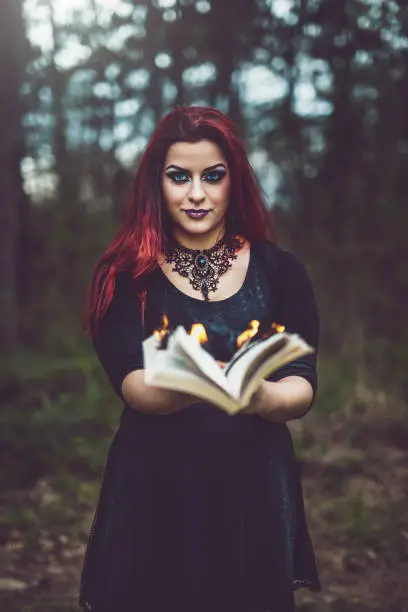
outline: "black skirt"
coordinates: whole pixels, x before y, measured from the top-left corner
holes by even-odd
[[[153,445],[129,436],[123,422],[111,445],[96,512],[84,561],[80,591],[80,604],[85,610],[95,612],[163,612],[167,610],[182,612],[276,612],[294,612],[294,590],[304,586],[316,591],[320,589],[313,551],[306,524],[298,466],[294,455],[290,433],[286,425],[267,427],[268,436],[243,443],[201,444]]]

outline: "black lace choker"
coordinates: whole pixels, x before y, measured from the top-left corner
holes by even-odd
[[[196,250],[190,249],[178,243],[174,243],[168,250],[166,258],[166,263],[174,263],[172,270],[177,272],[182,276],[188,279],[193,288],[202,292],[205,301],[209,301],[209,292],[213,292],[217,289],[220,276],[224,274],[232,265],[231,261],[237,259],[237,253],[243,245],[242,239],[235,236],[228,239],[222,239],[209,249],[203,250]]]

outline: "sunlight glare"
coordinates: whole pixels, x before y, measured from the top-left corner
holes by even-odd
[[[92,4],[94,3],[89,0],[51,0],[52,7],[55,15],[55,19],[60,23],[68,22],[74,15],[84,11],[88,12],[93,10]],[[112,14],[120,1],[116,0],[95,0],[94,2],[98,10],[98,16],[104,17],[108,14]]]

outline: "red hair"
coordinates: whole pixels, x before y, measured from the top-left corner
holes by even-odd
[[[244,236],[250,242],[264,237],[274,241],[274,234],[272,223],[242,142],[229,118],[215,108],[207,107],[186,107],[176,109],[167,114],[156,127],[140,161],[125,209],[122,227],[99,261],[87,297],[85,309],[85,325],[90,334],[95,334],[100,320],[108,308],[113,296],[117,274],[125,269],[131,272],[141,299],[143,315],[146,300],[145,279],[156,268],[158,255],[164,252],[171,236],[171,230],[163,202],[161,187],[162,169],[169,147],[176,142],[184,141],[192,143],[206,139],[218,144],[228,163],[231,179],[230,203],[228,207],[226,222],[226,231]]]

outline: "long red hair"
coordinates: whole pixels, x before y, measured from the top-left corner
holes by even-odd
[[[229,118],[215,108],[209,107],[185,107],[172,110],[159,122],[141,158],[125,208],[122,227],[99,261],[88,292],[84,316],[85,328],[94,336],[99,322],[111,302],[115,288],[115,280],[118,273],[127,269],[132,273],[142,305],[143,314],[146,298],[144,280],[156,267],[159,254],[164,252],[171,236],[171,227],[164,207],[161,186],[162,169],[169,147],[177,141],[196,142],[206,139],[216,143],[224,154],[228,163],[231,179],[230,203],[228,209],[226,223],[227,232],[243,235],[249,242],[263,237],[275,241],[272,223],[242,142]]]

